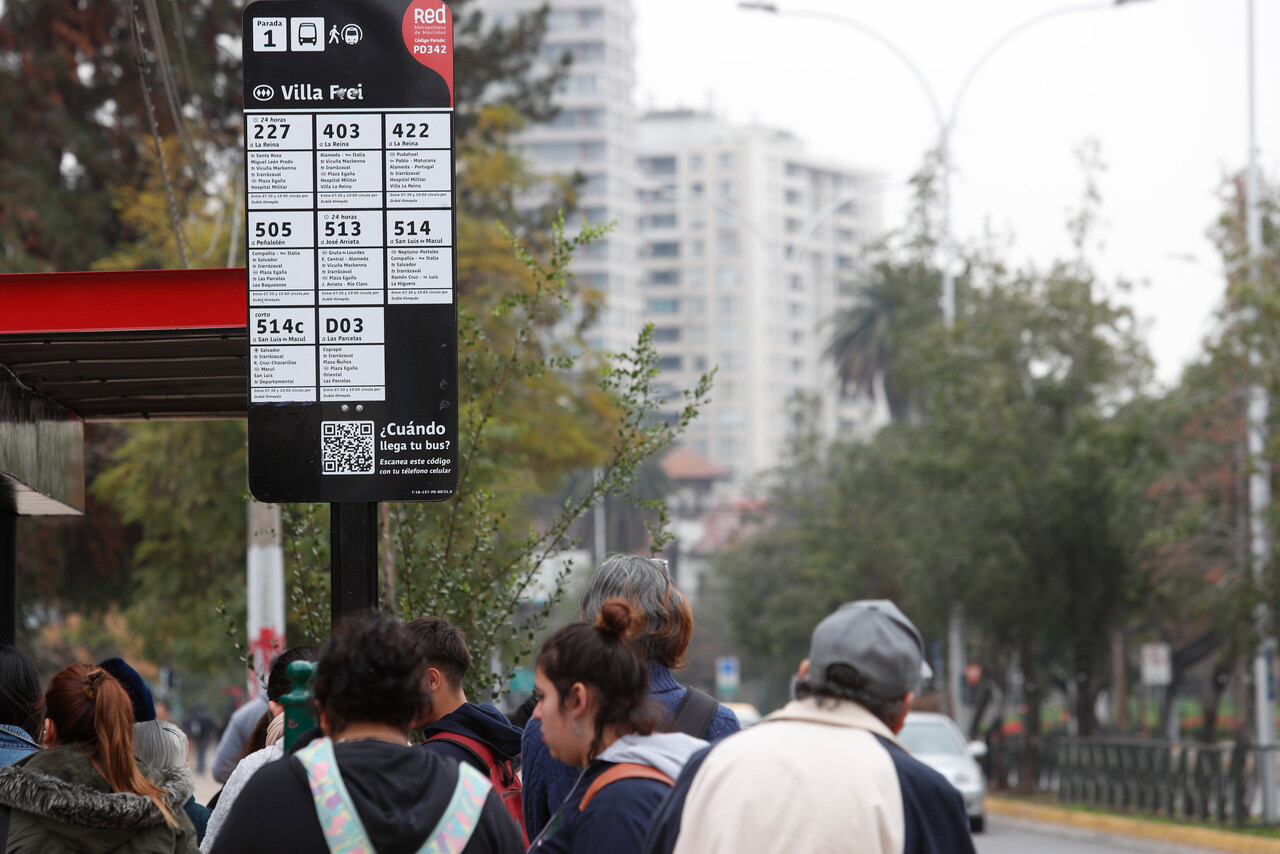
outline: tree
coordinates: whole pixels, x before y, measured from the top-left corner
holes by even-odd
[[[931,232],[935,160],[931,158],[912,180],[917,192],[907,228],[901,236],[892,236],[873,248],[869,275],[856,290],[853,304],[837,311],[831,322],[831,333],[824,355],[835,363],[842,391],[851,391],[874,400],[884,399],[893,421],[905,420],[911,411],[911,392],[898,359],[909,346],[910,338],[941,319],[939,300],[942,278],[930,259],[935,246]]]
[[[1092,729],[1092,701],[1104,681],[1108,630],[1126,618],[1136,584],[1139,532],[1127,529],[1151,453],[1144,422],[1127,414],[1149,383],[1150,365],[1129,312],[1081,259],[1013,272],[995,256],[973,255],[954,329],[944,329],[922,294],[919,324],[897,339],[893,364],[917,417],[885,426],[867,443],[823,446],[814,438],[804,440],[768,490],[770,526],[720,564],[741,612],[736,616],[738,637],[757,656],[778,656],[782,644],[770,645],[776,632],[786,632],[790,660],[776,660],[775,668],[790,669],[816,619],[846,598],[886,594],[901,601],[929,636],[940,637],[952,601],[964,602],[975,644],[992,672],[1012,653],[1024,671],[1033,737],[1038,733],[1041,687],[1060,682],[1074,695],[1082,732]],[[901,252],[889,265],[908,260]]]
[[[143,235],[121,215],[120,192],[141,187],[153,173],[162,177],[165,212],[173,232],[179,232],[189,211],[181,197],[193,188],[225,206],[239,168],[241,89],[239,49],[242,3],[216,0],[179,5],[143,0],[136,4],[87,3],[70,0],[9,0],[0,9],[0,121],[7,130],[0,142],[0,159],[7,165],[0,177],[0,270],[84,270]],[[537,62],[546,25],[546,9],[519,17],[508,26],[496,27],[468,0],[450,3],[454,14],[458,136],[468,136],[479,125],[482,108],[495,105],[533,121],[554,115],[553,92],[569,63],[567,56],[544,70]],[[507,219],[514,226],[535,225],[513,209]],[[225,214],[205,211],[211,221]]]

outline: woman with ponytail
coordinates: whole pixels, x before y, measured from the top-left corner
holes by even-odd
[[[659,732],[670,724],[666,712],[649,698],[649,676],[645,655],[634,642],[644,626],[644,618],[623,598],[612,598],[602,604],[595,622],[579,622],[558,630],[544,645],[537,659],[535,686],[540,698],[532,717],[540,722],[542,739],[553,758],[580,770],[576,784],[531,845],[530,852],[576,854],[607,851],[611,854],[638,854],[653,816],[684,765],[707,742],[682,733]]]
[[[2,850],[7,854],[78,852],[131,854],[135,852],[198,852],[195,832],[182,807],[195,788],[190,773],[185,767],[152,771],[135,762],[133,750],[133,706],[127,690],[101,666],[71,665],[52,678],[45,695],[45,749],[0,770],[0,806],[9,811],[8,834]]]

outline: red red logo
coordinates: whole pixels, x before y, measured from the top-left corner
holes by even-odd
[[[403,39],[406,47],[417,61],[440,74],[445,80],[450,92],[450,106],[453,106],[453,57],[452,16],[449,7],[438,0],[413,0],[406,10],[402,24]]]

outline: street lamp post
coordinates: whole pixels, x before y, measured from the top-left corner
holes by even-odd
[[[954,328],[956,313],[954,270],[954,246],[951,221],[951,142],[960,106],[972,82],[991,57],[1010,41],[1024,32],[1052,19],[1075,13],[1107,9],[1139,1],[1128,0],[1068,5],[1043,12],[1020,23],[992,42],[969,68],[956,92],[948,111],[944,113],[935,91],[924,72],[899,45],[877,30],[853,18],[823,10],[780,8],[767,0],[740,0],[738,8],[828,21],[853,29],[883,46],[907,68],[926,96],[937,127],[939,160],[942,181],[941,194],[942,206],[941,219],[942,283],[941,306],[946,329]],[[963,642],[963,607],[955,604],[952,609],[948,635],[948,707],[961,727],[967,731],[967,722],[960,703],[960,681],[964,665]]]
[[[1135,0],[1113,0],[1103,3],[1075,4],[1049,10],[1026,20],[1009,30],[989,45],[968,70],[959,87],[948,111],[944,113],[935,91],[926,75],[904,50],[881,32],[861,22],[843,15],[822,10],[779,8],[775,3],[756,0],[741,0],[738,8],[828,21],[854,29],[882,46],[903,63],[920,86],[928,101],[937,127],[939,160],[942,181],[941,266],[943,277],[941,303],[945,326],[950,329],[954,324],[956,309],[954,285],[954,247],[951,224],[951,140],[959,109],[970,84],[987,61],[1006,44],[1022,33],[1046,21],[1074,13],[1107,9],[1139,1]]]

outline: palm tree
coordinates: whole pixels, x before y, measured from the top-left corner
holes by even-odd
[[[834,331],[823,354],[835,362],[843,393],[850,390],[874,400],[884,399],[894,422],[907,418],[910,411],[910,394],[897,363],[909,335],[920,328],[926,316],[937,317],[936,295],[938,291],[936,271],[916,262],[899,267],[882,261],[874,267],[874,275],[860,289],[853,304],[837,312],[829,322]],[[921,295],[930,293],[936,296],[923,304],[929,307],[921,313]]]

